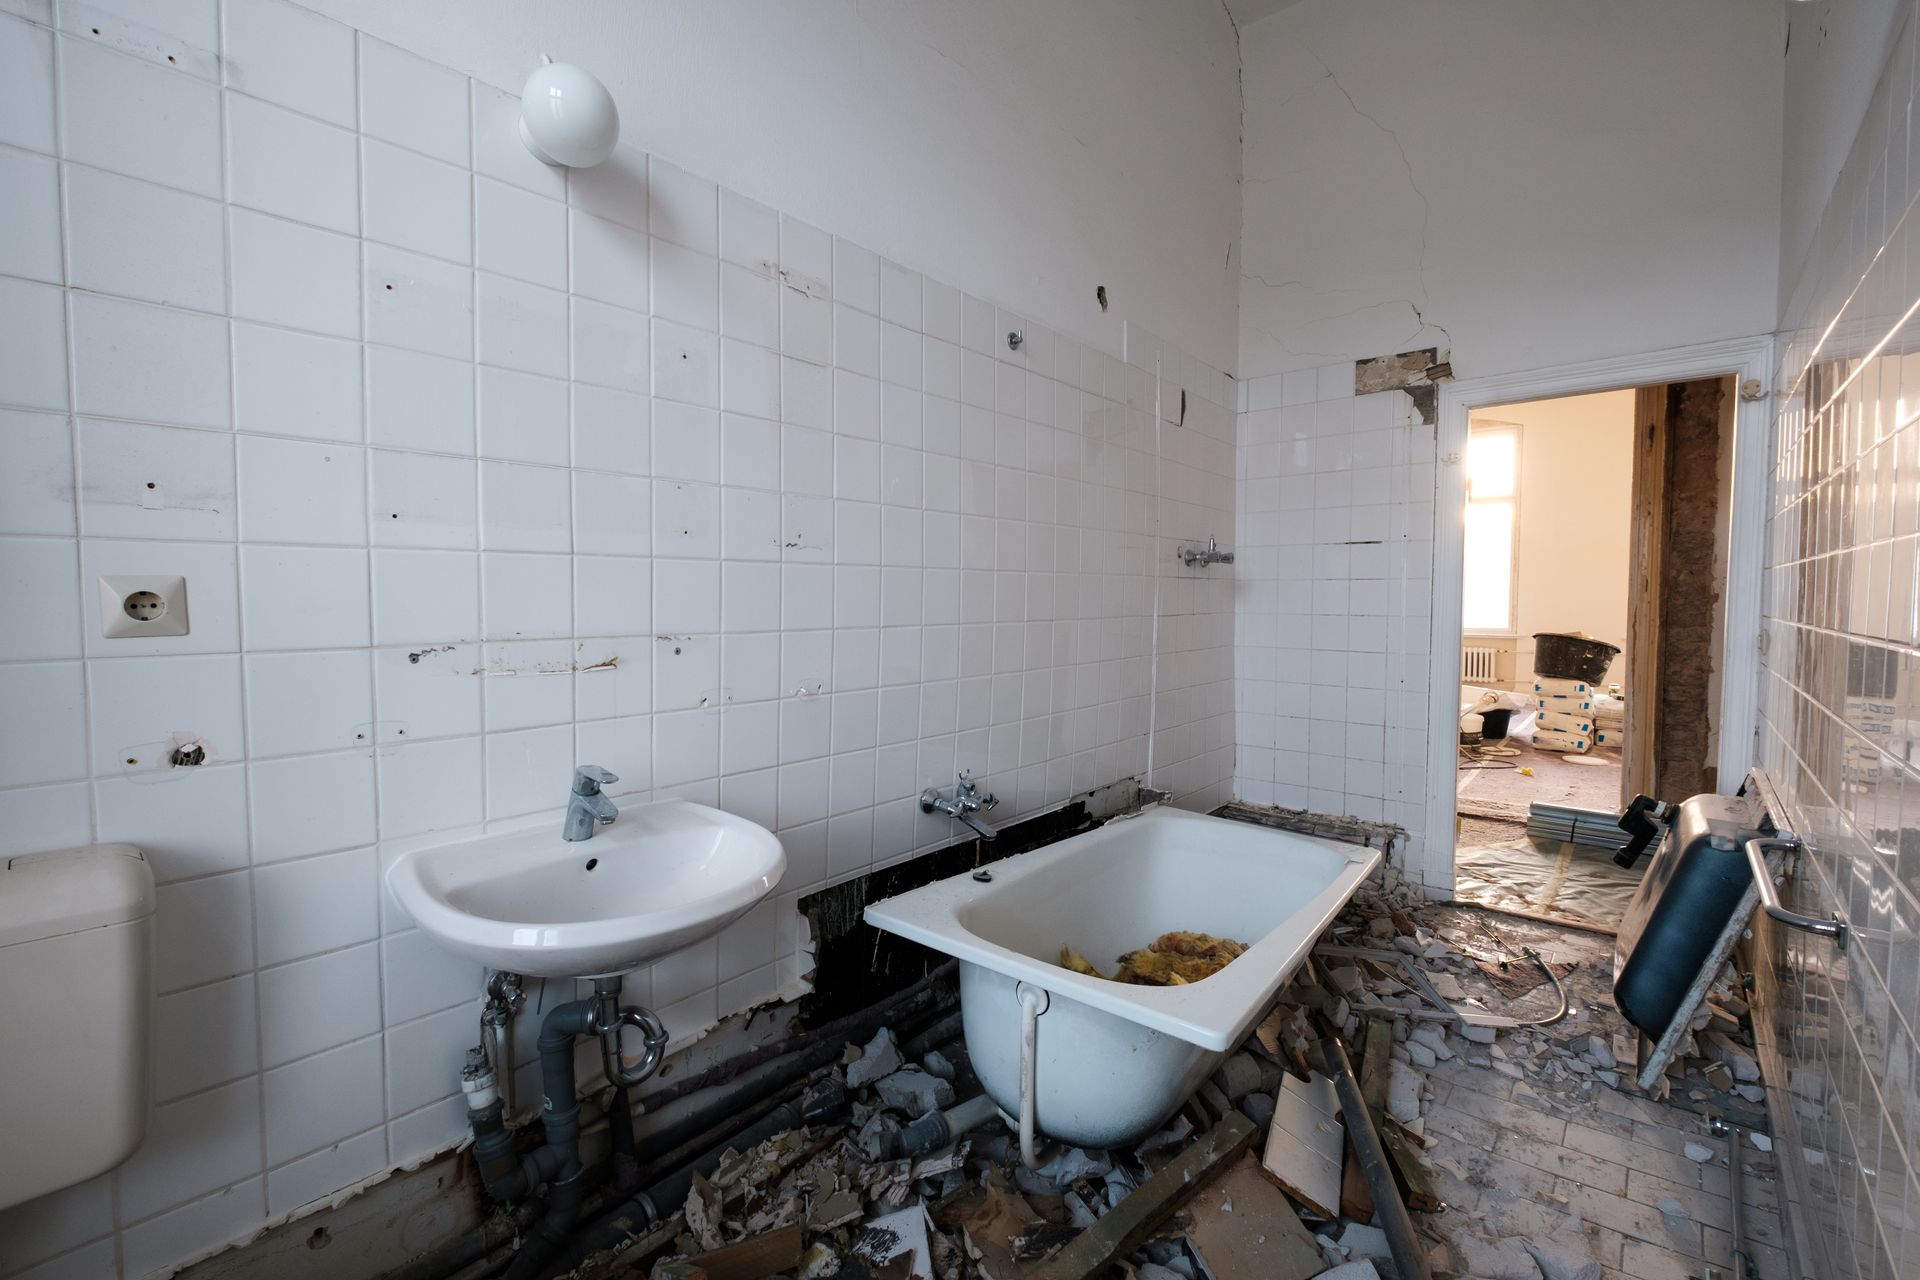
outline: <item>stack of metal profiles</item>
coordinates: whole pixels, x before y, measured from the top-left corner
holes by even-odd
[[[1611,853],[1618,852],[1628,841],[1629,835],[1619,827],[1619,815],[1608,811],[1536,802],[1530,804],[1526,829],[1529,836],[1545,841],[1566,842]]]

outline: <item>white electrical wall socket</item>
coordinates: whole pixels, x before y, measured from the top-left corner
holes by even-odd
[[[186,580],[179,576],[136,575],[99,577],[100,614],[102,635],[108,638],[185,635],[189,633],[189,623]]]

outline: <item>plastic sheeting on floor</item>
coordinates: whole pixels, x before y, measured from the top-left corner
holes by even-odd
[[[1618,925],[1640,881],[1645,857],[1632,870],[1618,867],[1607,852],[1563,842],[1551,843],[1518,834],[1512,840],[1459,847],[1455,855],[1455,900],[1494,908],[1566,919],[1611,930]]]

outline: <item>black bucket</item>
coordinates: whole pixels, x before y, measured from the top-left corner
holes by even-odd
[[[1501,708],[1484,710],[1479,713],[1483,719],[1482,737],[1488,741],[1504,740],[1508,735],[1510,718],[1512,714],[1511,709]]]
[[[1535,633],[1534,674],[1548,678],[1576,680],[1595,683],[1603,679],[1611,663],[1621,651],[1620,647],[1586,637],[1562,633]]]

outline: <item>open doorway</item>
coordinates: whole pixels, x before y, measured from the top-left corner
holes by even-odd
[[[1720,626],[1725,577],[1734,398],[1731,379],[1710,379],[1498,405],[1474,410],[1469,418],[1461,609],[1461,650],[1456,787],[1455,897],[1611,929],[1625,910],[1647,861],[1622,869],[1612,858],[1627,838],[1614,822],[1636,793],[1674,799],[1712,789]]]

